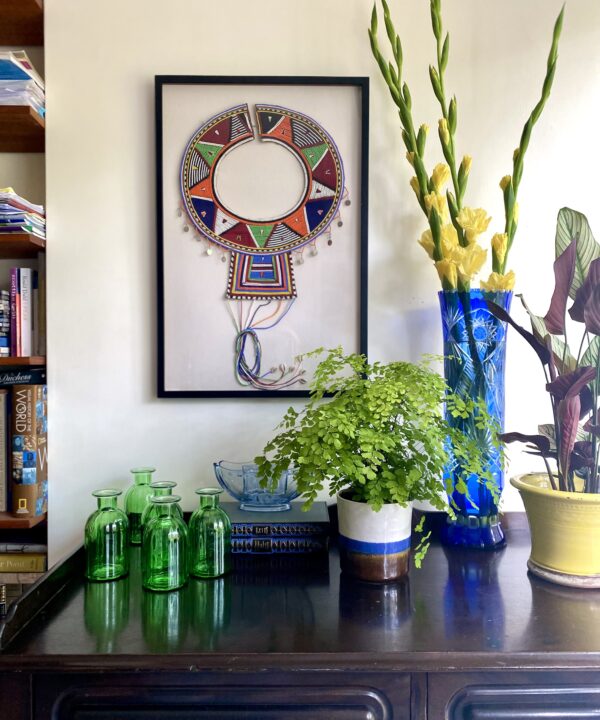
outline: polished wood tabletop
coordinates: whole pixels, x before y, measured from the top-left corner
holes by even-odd
[[[359,667],[368,662],[384,670],[442,671],[460,668],[600,668],[600,591],[573,590],[553,585],[529,575],[526,566],[530,544],[525,516],[516,513],[508,517],[507,546],[497,552],[462,551],[433,544],[420,570],[412,567],[408,581],[378,585],[360,582],[341,574],[335,547],[328,556],[300,558],[296,567],[286,567],[286,559],[246,558],[245,565],[224,578],[209,581],[191,580],[185,588],[172,593],[150,593],[141,588],[139,549],[132,549],[132,569],[129,577],[112,583],[87,583],[82,577],[80,563],[72,561],[69,573],[63,573],[53,599],[25,625],[22,612],[9,617],[4,632],[0,666],[37,667],[56,660],[57,666],[78,669],[100,665],[110,668],[123,667],[239,668],[318,667],[327,658],[340,667]],[[37,600],[46,591],[41,583]]]

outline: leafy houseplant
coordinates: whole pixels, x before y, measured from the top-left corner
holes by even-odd
[[[290,407],[279,427],[280,431],[265,447],[264,455],[255,459],[262,479],[277,477],[293,464],[297,487],[309,507],[328,482],[330,494],[338,494],[343,559],[351,573],[370,579],[391,579],[385,575],[394,566],[395,575],[406,573],[410,535],[410,508],[412,500],[427,500],[438,509],[446,509],[446,504],[439,494],[441,471],[448,459],[448,439],[453,443],[454,454],[459,457],[464,476],[476,472],[484,481],[492,481],[478,442],[450,427],[440,411],[444,401],[452,414],[475,416],[480,427],[491,428],[491,420],[483,408],[448,391],[444,380],[424,364],[417,365],[405,362],[371,363],[362,355],[346,355],[339,349],[329,350],[316,369],[310,388],[310,400],[300,413]],[[377,526],[375,539],[354,534],[355,530],[346,523],[341,508],[348,504],[355,506],[351,512],[368,512]],[[405,507],[404,529],[391,520],[391,532],[405,531],[404,536],[382,539],[387,514]],[[370,552],[369,544],[378,543],[378,552]],[[357,555],[373,556],[369,562],[363,557],[353,563]],[[398,556],[395,562],[390,562],[390,555]],[[460,489],[467,491],[464,479]],[[362,559],[368,567],[360,567]]]
[[[529,564],[532,571],[556,582],[600,587],[600,257],[600,246],[594,239],[585,215],[564,207],[559,213],[556,236],[555,286],[548,310],[544,317],[534,315],[522,299],[531,320],[532,333],[521,327],[500,308],[490,303],[490,310],[498,317],[509,322],[534,349],[542,364],[553,417],[553,423],[538,426],[538,434],[507,433],[502,436],[506,442],[521,441],[527,443],[530,452],[544,459],[546,473],[515,478],[511,481],[521,492],[532,531],[532,553]],[[569,526],[578,533],[588,530],[593,534],[587,539],[581,534],[575,541],[567,535]],[[572,323],[566,318],[569,299],[573,300],[568,312]]]
[[[444,161],[434,166],[431,172],[426,167],[427,124],[418,125],[413,117],[412,94],[403,77],[403,48],[386,0],[380,0],[389,50],[386,57],[379,44],[377,2],[373,7],[369,36],[372,52],[399,115],[402,140],[406,148],[406,157],[414,172],[410,185],[429,225],[418,240],[433,262],[443,287],[439,295],[444,337],[445,376],[452,390],[486,404],[488,412],[502,427],[504,416],[504,366],[506,325],[491,316],[485,302],[488,298],[509,310],[515,281],[514,271],[508,269],[508,256],[516,235],[519,217],[518,194],[533,128],[539,119],[550,96],[558,59],[558,45],[563,23],[563,10],[556,19],[540,97],[524,124],[519,143],[513,155],[511,172],[500,179],[504,208],[504,223],[490,239],[492,271],[487,280],[480,280],[481,290],[471,286],[487,259],[488,251],[479,241],[488,230],[491,219],[483,208],[470,207],[466,200],[472,161],[471,155],[460,155],[457,149],[458,101],[447,92],[446,74],[450,52],[450,37],[443,27],[441,0],[429,0],[436,59],[429,67],[429,80],[440,109],[438,136]],[[497,492],[485,492],[474,475],[469,482],[470,496],[477,494],[477,503],[463,503],[457,487],[462,475],[454,473],[453,499],[458,517],[446,528],[446,543],[481,548],[494,548],[505,542],[496,504],[504,483],[501,463],[493,444],[478,432],[471,418],[453,418],[448,413],[447,418],[457,429],[478,439],[485,445]]]

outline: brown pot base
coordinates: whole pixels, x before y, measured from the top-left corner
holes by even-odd
[[[588,589],[595,589],[600,588],[600,575],[594,575],[588,576],[568,574],[546,568],[529,559],[527,563],[528,569],[535,575],[547,581],[569,587]]]
[[[396,580],[408,576],[410,552],[408,549],[399,553],[387,554],[370,554],[354,552],[340,547],[340,563],[342,571],[362,580],[373,582],[384,582]]]

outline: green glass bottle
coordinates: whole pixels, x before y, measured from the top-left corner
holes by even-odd
[[[90,580],[99,581],[113,580],[126,576],[129,570],[128,541],[128,520],[126,514],[117,507],[117,500],[122,491],[117,489],[100,489],[91,494],[97,498],[97,509],[87,520],[84,533],[84,541],[86,560],[85,576]]]
[[[131,544],[141,544],[141,523],[142,515],[147,503],[150,492],[150,485],[155,468],[147,467],[135,468],[130,471],[133,474],[134,484],[128,488],[125,497],[125,509],[129,522],[130,540]]]
[[[142,584],[144,588],[156,591],[169,591],[182,587],[188,580],[188,533],[186,525],[179,515],[176,506],[180,499],[176,494],[167,496],[151,497],[151,501],[156,507],[156,516],[150,519],[144,530],[142,549]]]
[[[219,506],[219,496],[223,490],[215,488],[203,488],[195,491],[199,496],[199,506],[193,513],[189,523],[190,541],[190,574],[195,577],[204,578],[218,577],[228,572],[231,565],[231,524],[228,516]]]
[[[157,481],[151,483],[149,487],[150,489],[146,506],[142,514],[141,522],[142,528],[142,533],[150,518],[156,515],[156,507],[150,500],[152,496],[158,497],[163,496],[168,496],[173,494],[173,488],[175,488],[177,484],[172,481]],[[183,512],[179,504],[176,504],[176,510],[183,521]]]

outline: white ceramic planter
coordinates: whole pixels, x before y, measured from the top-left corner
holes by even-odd
[[[402,507],[396,504],[385,504],[377,513],[366,503],[355,502],[338,493],[337,499],[338,511],[340,556],[342,570],[361,579],[376,582],[392,580],[405,576],[408,572],[411,535],[412,505]]]

